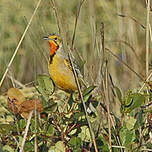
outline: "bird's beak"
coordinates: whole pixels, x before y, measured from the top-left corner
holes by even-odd
[[[52,40],[50,38],[46,36],[47,37],[43,37],[44,40]]]

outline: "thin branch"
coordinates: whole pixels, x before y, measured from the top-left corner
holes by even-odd
[[[142,92],[140,91],[145,87],[146,83],[152,76],[152,72],[151,72],[145,81],[145,82],[142,86],[138,92]]]
[[[103,53],[104,58],[104,62],[106,62],[106,55],[104,43],[104,23],[102,21],[101,26],[101,32],[100,30],[101,38],[101,49]]]
[[[111,133],[111,124],[110,115],[110,111],[109,96],[109,90],[108,85],[109,87],[108,82],[108,73],[107,62],[104,64],[106,64],[105,67],[105,79],[103,80],[103,84],[104,92],[105,100],[107,108],[108,120],[108,128],[109,140],[109,144],[110,152],[112,152],[112,148]]]
[[[13,82],[21,88],[25,88],[25,84],[24,86],[22,83],[15,79],[11,76],[8,74],[7,76],[8,78],[13,80]]]
[[[103,66],[104,73],[103,86],[105,100],[107,108],[108,120],[108,126],[109,142],[109,146],[110,152],[112,152],[112,147],[111,132],[111,124],[110,115],[110,111],[109,96],[109,92],[108,77],[108,71],[107,62],[107,58],[104,45],[104,24],[102,21],[101,26],[101,33],[100,31],[101,37],[101,47],[103,54],[104,59]]]
[[[35,16],[36,13],[39,7],[41,0],[39,0],[31,17],[28,24],[25,29],[23,34],[16,48],[16,50],[15,50],[13,55],[5,71],[5,73],[4,73],[2,78],[0,82],[0,87],[1,87],[4,80],[6,76],[11,65],[14,60],[15,57],[22,42],[30,26],[34,16]]]
[[[21,145],[20,152],[23,152],[24,150],[23,151],[25,143],[27,135],[29,128],[30,123],[32,116],[34,110],[32,110],[29,114],[26,126],[25,131],[25,132]]]
[[[35,107],[34,111],[35,119],[35,142],[34,147],[35,151],[33,152],[38,152],[38,145],[37,132],[37,112],[36,108],[37,110],[37,105],[35,101]]]
[[[127,147],[122,146],[112,145],[113,148],[117,148],[124,149]]]
[[[113,56],[120,62],[124,65],[138,77],[144,82],[145,82],[145,79],[141,76],[129,66],[128,65],[128,64],[123,61],[109,49],[107,48],[104,49],[107,51]]]
[[[144,148],[140,150],[143,151],[152,152],[152,149],[150,149],[146,148],[148,149]]]
[[[133,20],[133,21],[139,25],[144,29],[145,29],[147,28],[133,17],[126,15],[122,14],[118,14],[118,16],[123,17],[129,18]]]
[[[144,109],[147,108],[152,105],[152,101],[147,104],[140,107]]]
[[[72,52],[70,48],[68,54],[69,58],[73,71],[75,79],[78,89],[79,94],[84,108],[85,113],[89,128],[90,132],[91,138],[93,142],[95,150],[95,152],[98,152],[97,145],[95,140],[95,136],[91,125],[87,111],[87,110],[84,99],[83,98],[82,92],[80,86],[77,74],[75,69],[74,64],[71,58],[72,58]]]
[[[141,62],[138,55],[137,54],[135,49],[132,45],[131,47],[131,44],[128,44],[130,43],[124,40],[115,40],[111,42],[116,42],[123,43],[129,47],[132,51],[134,54],[136,58],[139,63],[140,65],[141,63]]]

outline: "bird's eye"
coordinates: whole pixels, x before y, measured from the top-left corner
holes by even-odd
[[[54,40],[57,40],[57,37],[55,37]]]

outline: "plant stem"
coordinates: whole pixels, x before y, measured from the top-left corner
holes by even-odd
[[[20,152],[23,152],[24,151],[24,147],[27,135],[29,128],[30,123],[32,116],[34,110],[32,110],[29,114],[26,126],[25,131],[25,132],[22,142],[20,150]]]
[[[150,0],[147,0],[147,15],[146,28],[146,77],[148,77],[149,69],[149,24],[150,26],[149,20],[150,6]]]

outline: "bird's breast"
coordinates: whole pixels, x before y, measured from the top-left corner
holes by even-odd
[[[77,87],[73,73],[65,64],[64,62],[64,58],[60,57],[59,58],[56,54],[53,58],[52,63],[51,61],[51,65],[49,61],[49,70],[51,77],[56,85],[58,87],[67,92],[72,92],[77,90]]]

